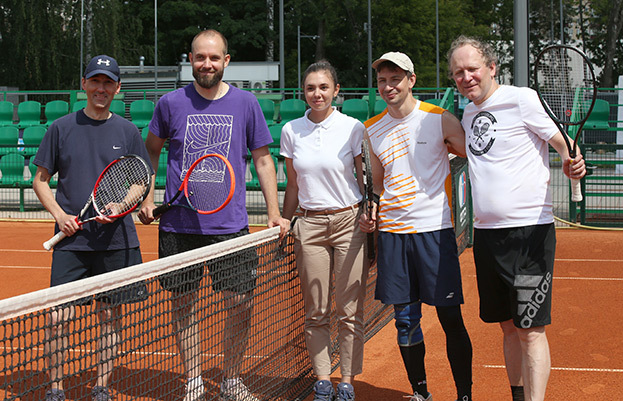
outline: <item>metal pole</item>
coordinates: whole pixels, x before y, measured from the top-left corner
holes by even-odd
[[[438,0],[436,0],[436,12],[435,10],[436,16],[436,81],[437,93],[439,93],[440,83],[439,62],[440,64],[439,55],[439,9]]]
[[[528,40],[529,36],[528,25],[528,0],[514,0],[514,41],[515,45],[514,54],[514,84],[517,86],[525,87],[529,86],[529,63]]]
[[[282,89],[285,88],[285,61],[284,30],[284,0],[279,0],[279,18],[280,22],[279,23],[280,29],[279,46],[279,50],[280,66],[279,65],[280,73],[280,86]]]
[[[296,56],[297,68],[296,67],[297,86],[295,87],[300,88],[301,86],[301,26],[297,24],[296,29]]]
[[[84,58],[83,53],[84,31],[84,0],[82,0],[81,3],[81,11],[80,32],[80,78],[84,77],[83,76],[83,72],[84,66],[83,68]],[[80,88],[80,83],[79,86]]]
[[[564,23],[563,6],[563,2],[564,1],[560,0],[560,43],[563,44],[565,43],[564,38]]]
[[[157,0],[154,0],[155,11],[154,12],[154,41],[155,45],[154,52],[154,81],[155,89],[158,90],[158,41],[157,34],[158,36],[157,21],[157,9],[158,7]],[[158,96],[154,92],[154,97]]]
[[[368,88],[372,88],[372,65],[371,67],[372,61],[372,40],[371,9],[371,0],[368,0],[368,20],[367,24],[368,44]]]

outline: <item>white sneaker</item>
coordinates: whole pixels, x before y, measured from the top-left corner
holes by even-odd
[[[225,381],[221,384],[221,391],[219,397],[219,401],[259,401],[259,399],[255,397],[243,383],[241,379],[238,379],[236,383],[232,385],[228,385]]]
[[[201,401],[205,399],[205,389],[202,383],[198,384],[186,384],[186,394],[183,401]]]

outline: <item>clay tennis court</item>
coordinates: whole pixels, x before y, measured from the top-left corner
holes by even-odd
[[[623,392],[623,321],[619,310],[623,301],[623,232],[559,229],[554,284],[553,324],[548,328],[553,367],[548,387],[547,400],[587,399],[608,401],[621,399]],[[0,222],[0,275],[0,299],[48,287],[51,254],[43,250],[41,244],[52,235],[52,223],[22,221],[18,222]],[[474,400],[510,400],[510,395],[504,368],[500,331],[497,325],[483,324],[478,317],[478,301],[472,253],[469,249],[461,256],[466,303],[463,308],[464,316],[474,346]],[[394,327],[390,323],[366,344],[364,370],[355,383],[358,401],[401,400],[410,390],[396,344]],[[456,396],[448,363],[445,354],[445,338],[433,309],[427,307],[424,311],[423,327],[427,349],[427,365],[429,388],[436,401],[453,401]],[[157,258],[157,226],[138,226],[144,261]]]

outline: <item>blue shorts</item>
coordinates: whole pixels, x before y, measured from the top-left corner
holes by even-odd
[[[461,277],[455,234],[452,228],[430,232],[411,234],[399,234],[380,231],[378,241],[378,256],[377,267],[378,273],[375,298],[386,304],[404,304],[420,301],[433,306],[451,306],[463,304],[463,297]]]
[[[53,250],[50,286],[55,286],[76,281],[125,268],[129,266],[140,264],[142,260],[140,249],[136,247],[127,249],[100,251],[87,251]],[[131,303],[145,300],[148,295],[145,283],[141,282],[129,285],[107,293],[95,295],[94,299],[111,304]],[[84,298],[75,302],[75,304],[86,305],[91,303],[91,298]]]

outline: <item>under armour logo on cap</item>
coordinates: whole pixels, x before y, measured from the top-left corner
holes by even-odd
[[[84,78],[87,79],[99,74],[103,74],[107,76],[117,82],[119,81],[120,70],[117,61],[113,58],[109,56],[105,55],[100,55],[92,58],[87,66],[85,71]]]

